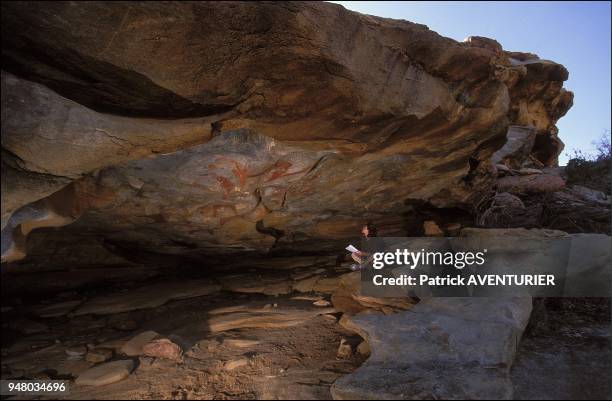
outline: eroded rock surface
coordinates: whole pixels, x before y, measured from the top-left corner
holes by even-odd
[[[138,119],[99,113],[71,100],[64,98],[43,85],[25,80],[3,71],[2,76],[2,132],[3,170],[5,165],[16,177],[2,182],[8,186],[2,192],[2,214],[3,218],[21,206],[45,197],[70,182],[98,169],[134,159],[141,159],[206,141],[211,134],[210,122],[203,119],[170,120],[152,119]],[[27,185],[29,181],[21,182],[29,176],[48,182],[47,186]],[[48,185],[51,191],[43,191]]]
[[[371,357],[356,372],[338,380],[331,389],[335,399],[435,399],[439,398],[508,399],[512,397],[512,387],[508,375],[520,337],[527,323],[531,310],[531,299],[499,300],[476,298],[425,299],[408,311],[389,316],[375,315],[360,315],[350,318],[349,327],[353,327],[365,336],[371,348]]]
[[[418,204],[471,209],[494,184],[495,170],[489,162],[511,126],[530,127],[534,146],[525,152],[541,165],[553,165],[562,146],[554,124],[572,104],[572,94],[561,87],[569,74],[563,66],[527,53],[505,52],[497,41],[474,36],[462,44],[438,35],[422,25],[358,14],[329,3],[121,3],[117,4],[53,2],[46,5],[24,2],[2,4],[3,55],[7,60],[3,74],[2,173],[3,256],[7,250],[13,261],[23,256],[25,247],[15,238],[26,221],[10,214],[70,184],[86,188],[74,194],[79,222],[59,231],[64,238],[87,231],[129,248],[168,254],[195,255],[294,250],[323,252],[335,249],[365,220],[376,220],[389,234],[406,234],[402,218]]]

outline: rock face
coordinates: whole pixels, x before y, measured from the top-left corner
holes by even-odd
[[[389,234],[404,233],[402,219],[417,204],[470,209],[493,186],[495,173],[489,157],[500,148],[510,126],[522,126],[532,134],[533,146],[522,151],[542,165],[554,165],[562,147],[554,124],[572,105],[572,94],[561,87],[569,75],[563,66],[526,53],[505,52],[495,40],[473,36],[463,44],[440,36],[423,25],[357,14],[329,3],[121,3],[2,3],[2,52],[5,59],[2,86],[2,261],[18,260],[26,254],[24,227],[46,215],[49,227],[79,220],[59,231],[64,238],[86,232],[131,249],[169,254],[202,255],[290,250],[323,251],[335,249],[366,220],[374,220]],[[57,206],[37,203],[63,188],[71,194],[70,209],[57,211]]]

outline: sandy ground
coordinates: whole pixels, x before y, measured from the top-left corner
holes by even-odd
[[[612,395],[610,374],[612,367],[612,356],[610,338],[610,299],[547,299],[547,313],[543,316],[537,313],[533,315],[529,327],[522,339],[511,374],[514,385],[514,398],[520,399],[608,399]]]

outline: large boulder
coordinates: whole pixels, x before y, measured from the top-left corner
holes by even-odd
[[[332,388],[333,399],[512,399],[512,386],[508,376],[518,345],[519,340],[527,324],[531,311],[531,298],[490,299],[486,298],[433,298],[422,301],[409,311],[387,316],[367,314],[351,317],[347,327],[355,327],[367,340],[371,349],[371,356],[359,369],[335,382]]]

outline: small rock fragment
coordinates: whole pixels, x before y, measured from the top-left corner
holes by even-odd
[[[105,362],[112,358],[113,354],[113,350],[105,348],[96,348],[89,351],[86,355],[86,361],[93,363],[100,363]]]
[[[223,341],[223,345],[228,347],[235,348],[248,348],[253,347],[259,344],[260,342],[255,340],[233,339],[226,339]]]
[[[69,360],[79,360],[83,358],[86,354],[87,352],[87,347],[85,346],[77,346],[73,347],[65,348],[65,352],[68,357]]]
[[[226,371],[230,371],[238,368],[243,367],[248,365],[248,360],[246,359],[237,359],[239,360],[234,360],[226,362],[224,368]]]
[[[517,172],[521,175],[542,174],[543,174],[542,170],[531,168],[522,168]]]
[[[353,353],[351,345],[343,338],[340,343],[337,353],[337,357],[343,359],[345,359],[351,357]]]
[[[208,340],[201,340],[194,346],[201,350],[205,350],[209,352],[213,352],[218,349],[218,348],[221,344],[221,341],[217,339],[212,339]],[[222,340],[224,344],[226,340]]]
[[[504,164],[496,164],[495,166],[498,172],[510,172],[510,168]]]
[[[180,346],[170,340],[166,338],[161,338],[149,342],[142,347],[142,354],[145,356],[166,359],[177,361],[181,361],[183,352]]]
[[[313,296],[305,295],[301,295],[299,296],[295,296],[291,298],[292,300],[311,301],[313,302],[318,301],[324,299],[320,296]]]
[[[433,236],[437,237],[444,236],[444,234],[435,221],[429,220],[428,220],[423,223],[424,232],[425,236]]]
[[[122,353],[128,356],[138,356],[142,354],[142,350],[143,346],[156,338],[160,336],[157,332],[151,331],[147,331],[137,335],[127,342],[121,349],[121,353]]]
[[[367,341],[363,341],[358,345],[357,350],[358,353],[365,356],[370,355],[371,349],[370,351],[370,347]]]
[[[450,223],[452,224],[448,224],[445,228],[448,234],[452,236],[458,236],[462,227],[460,223]]]

